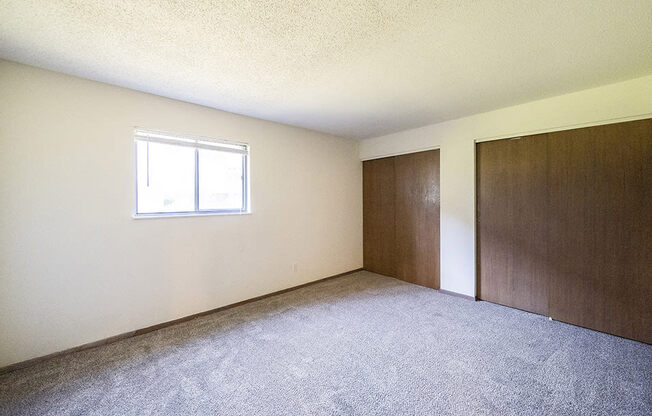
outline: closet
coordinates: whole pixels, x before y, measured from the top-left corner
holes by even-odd
[[[440,207],[439,178],[439,150],[433,150],[372,160],[363,162],[363,233],[364,269],[439,290],[440,271],[439,225]]]
[[[477,231],[477,292],[479,298],[551,317],[558,320],[652,344],[652,119],[643,120],[548,133],[519,138],[478,143],[476,147]]]

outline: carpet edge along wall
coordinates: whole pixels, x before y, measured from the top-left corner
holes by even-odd
[[[30,367],[44,361],[57,357],[109,344],[148,333],[198,318],[267,298],[282,294],[328,280],[358,272],[364,269],[359,268],[323,278],[259,296],[234,303],[212,309],[151,326],[120,334],[53,353],[12,364],[0,368],[0,375],[24,368]]]

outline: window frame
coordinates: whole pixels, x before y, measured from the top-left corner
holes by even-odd
[[[178,217],[224,215],[242,215],[251,213],[250,184],[250,147],[248,143],[225,140],[220,140],[208,137],[173,133],[141,128],[135,128],[133,135],[135,168],[135,198],[133,218],[137,219],[142,218]],[[138,141],[166,144],[194,148],[194,210],[190,211],[158,212],[138,212],[138,182],[139,178],[138,171]],[[199,180],[199,149],[222,152],[238,153],[242,155],[242,205],[240,209],[200,209],[199,204],[200,187]]]

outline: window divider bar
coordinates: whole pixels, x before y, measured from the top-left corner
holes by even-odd
[[[241,211],[247,211],[248,209],[247,205],[248,197],[247,199],[248,194],[248,190],[247,185],[248,181],[247,174],[248,156],[243,154],[242,159],[242,174],[241,178],[242,182],[242,196]]]
[[[199,212],[199,149],[195,147],[195,185],[194,200],[194,204],[195,212]]]

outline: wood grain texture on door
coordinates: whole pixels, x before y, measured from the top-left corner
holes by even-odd
[[[547,315],[548,309],[547,286],[548,282],[547,225],[548,204],[547,189],[547,139],[545,134],[520,138],[478,143],[476,147],[477,225],[477,262],[478,272],[477,292],[480,299],[532,312]]]
[[[652,119],[557,132],[549,135],[549,186],[550,210],[548,218],[550,230],[550,316],[555,319],[652,344]]]
[[[530,136],[519,140],[503,140],[477,144],[477,214],[478,294],[482,299],[550,316],[554,319],[652,344],[652,120],[648,119]]]
[[[389,276],[396,276],[395,224],[395,188],[394,157],[363,161],[363,265],[366,270]]]
[[[440,286],[440,229],[439,150],[428,151],[396,156],[395,160],[396,200],[396,277],[405,281],[436,289]]]

